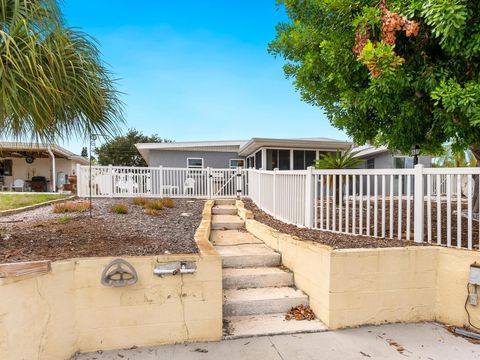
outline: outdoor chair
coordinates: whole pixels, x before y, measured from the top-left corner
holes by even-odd
[[[193,194],[194,191],[195,181],[193,178],[187,178],[184,183],[184,187],[183,185],[184,191],[184,195],[187,195],[189,191],[190,190],[191,190]]]
[[[25,187],[25,181],[21,179],[16,179],[12,185],[10,187],[12,191],[18,191],[16,190],[24,191]]]

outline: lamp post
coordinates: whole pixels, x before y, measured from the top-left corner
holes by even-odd
[[[412,146],[412,150],[411,150],[413,158],[413,166],[418,165],[418,157],[420,152],[420,148],[418,144],[416,144],[413,148]]]
[[[103,137],[104,139],[108,139],[108,136],[103,134],[98,134],[90,132],[89,139],[89,192],[89,214],[91,219],[92,217],[92,149],[95,145],[95,141],[96,141],[98,137]]]

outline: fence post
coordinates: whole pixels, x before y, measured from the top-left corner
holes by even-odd
[[[313,167],[308,167],[307,169],[305,185],[305,225],[308,229],[313,227],[313,212],[314,204],[313,181],[312,182],[313,175]]]
[[[243,177],[242,172],[240,167],[238,167],[237,166],[235,175],[236,177],[236,192],[235,194],[237,199],[241,199],[242,197],[243,191],[242,193],[243,185]]]
[[[207,195],[208,199],[211,199],[212,197],[212,180],[211,169],[209,166],[207,169]]]
[[[163,198],[164,192],[164,180],[163,167],[161,164],[159,167],[159,192],[160,198]]]
[[[81,189],[82,181],[82,177],[80,173],[81,171],[81,165],[77,163],[76,166],[76,173],[77,179],[76,190],[77,196],[82,197],[82,193],[80,189]],[[73,188],[72,190],[74,190]]]
[[[414,172],[414,242],[421,243],[424,241],[424,186],[423,165],[419,164],[415,165]]]
[[[108,186],[109,196],[111,198],[113,198],[115,187],[114,176],[113,171],[113,167],[110,163],[108,166],[108,170],[109,188]]]
[[[276,177],[278,168],[275,168],[273,171],[273,216],[275,217],[277,216],[276,207],[276,196],[277,198],[276,191]]]

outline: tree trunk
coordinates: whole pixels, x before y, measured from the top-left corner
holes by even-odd
[[[474,176],[473,198],[473,213],[477,214],[479,213],[480,183],[480,176]],[[475,144],[470,146],[470,151],[471,149],[472,153],[476,160],[476,166],[480,168],[480,145]]]

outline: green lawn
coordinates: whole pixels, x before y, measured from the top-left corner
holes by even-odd
[[[0,194],[0,211],[14,209],[22,207],[41,203],[66,197],[66,195],[50,194]]]

